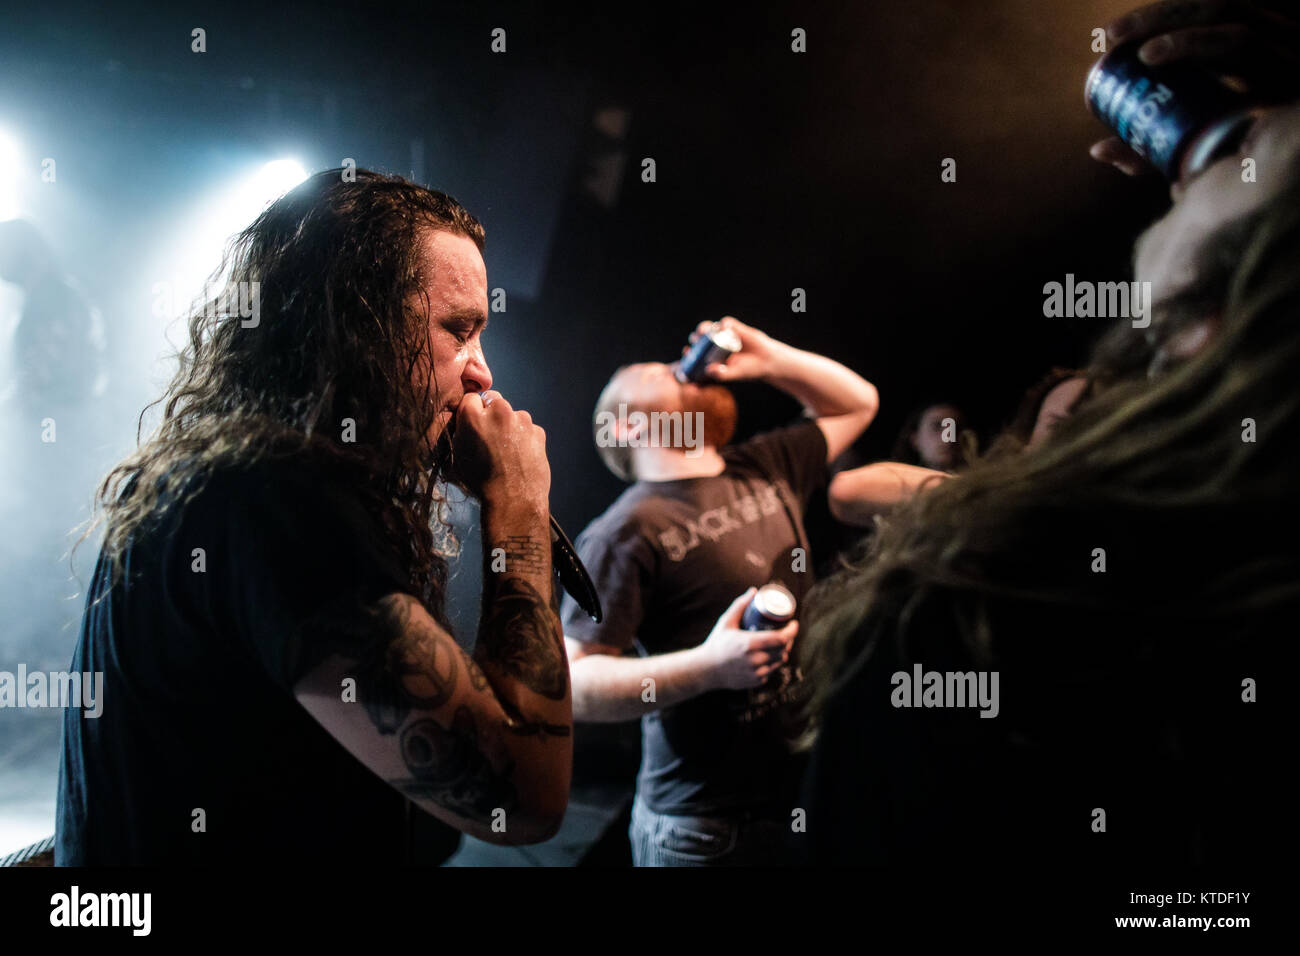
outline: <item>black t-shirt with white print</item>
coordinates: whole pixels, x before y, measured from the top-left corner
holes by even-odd
[[[562,615],[567,638],[635,651],[646,657],[701,645],[726,607],[747,588],[779,580],[801,604],[812,583],[812,561],[803,527],[803,511],[827,480],[827,448],[821,428],[809,420],[720,450],[726,467],[719,476],[635,483],[579,535],[577,548],[602,598],[605,620],[596,625],[566,596]],[[714,690],[672,707],[650,711],[643,719],[643,753],[637,792],[652,812],[705,815],[744,809],[785,809],[796,792],[802,762],[789,754],[788,702],[800,691],[797,667],[788,664],[755,690]]]

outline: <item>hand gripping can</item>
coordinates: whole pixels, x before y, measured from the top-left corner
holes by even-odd
[[[783,627],[795,616],[796,600],[791,592],[781,584],[773,582],[760,587],[743,613],[740,627],[745,630],[774,630]]]
[[[711,363],[724,362],[733,354],[741,350],[742,345],[738,334],[732,330],[721,326],[715,323],[709,330],[699,336],[675,369],[674,374],[679,382],[701,384],[707,381],[706,370]]]
[[[1228,87],[1215,76],[1185,64],[1149,67],[1136,56],[1141,44],[1119,46],[1093,65],[1085,85],[1085,98],[1092,112],[1132,149],[1158,169],[1171,183],[1197,174],[1216,159],[1237,147],[1252,123],[1252,99]]]

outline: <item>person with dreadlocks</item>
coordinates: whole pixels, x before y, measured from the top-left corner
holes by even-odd
[[[803,633],[816,736],[805,786],[810,860],[822,864],[922,864],[934,871],[1004,867],[1040,874],[1204,864],[1229,873],[1267,861],[1277,844],[1266,808],[1279,778],[1282,752],[1270,750],[1256,694],[1287,625],[1300,615],[1300,512],[1294,505],[1300,428],[1300,105],[1263,109],[1239,149],[1173,189],[1173,208],[1137,240],[1135,277],[1152,283],[1154,306],[1150,329],[1119,329],[1097,349],[1087,377],[1106,384],[1016,454],[989,456],[953,480],[934,482],[891,513],[868,556],[810,600]],[[1176,24],[1212,36],[1226,5],[1182,4]],[[1151,37],[1174,29],[1172,5],[1155,5],[1133,20]],[[971,706],[972,675],[1001,690],[991,707]],[[1246,183],[1240,174],[1244,156],[1268,174]],[[1175,30],[1172,43],[1194,48]]]
[[[71,669],[103,675],[101,715],[66,710],[57,815],[56,864],[233,864],[270,853],[286,861],[437,864],[453,850],[460,830],[497,843],[531,843],[553,835],[566,809],[572,753],[569,678],[553,588],[548,522],[549,472],[542,429],[493,390],[481,340],[488,313],[482,225],[451,197],[393,176],[336,170],[318,173],[267,208],[235,241],[220,274],[241,291],[239,315],[225,316],[216,300],[195,311],[156,432],[104,478],[96,499],[104,533]],[[451,480],[482,502],[483,554],[506,557],[484,580],[484,612],[473,656],[456,644],[443,608],[451,537],[442,490]]]

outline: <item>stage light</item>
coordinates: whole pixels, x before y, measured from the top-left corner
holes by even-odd
[[[291,158],[267,162],[259,174],[259,183],[266,188],[269,196],[268,202],[279,197],[305,180],[308,175],[301,163]]]
[[[220,201],[227,214],[222,218],[223,225],[230,225],[229,234],[248,224],[269,205],[307,178],[307,173],[301,164],[291,158],[266,162],[259,170],[243,179]]]
[[[0,129],[0,220],[15,218],[20,214],[18,186],[21,172],[19,151],[15,141]]]
[[[245,223],[251,222],[264,208],[307,178],[307,173],[301,164],[291,158],[267,162],[260,170],[240,183],[235,193],[228,201]]]
[[[197,295],[215,292],[208,284],[230,239],[247,226],[269,205],[307,178],[308,174],[301,163],[293,159],[281,159],[268,162],[242,176],[198,205],[179,222],[180,233],[166,248],[161,261],[153,268],[151,281],[158,283],[155,293],[155,314],[161,317],[173,318],[188,311]]]

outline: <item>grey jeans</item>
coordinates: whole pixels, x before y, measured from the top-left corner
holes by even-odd
[[[788,817],[750,812],[742,812],[725,816],[683,816],[659,814],[647,809],[638,796],[634,801],[629,833],[635,866],[786,866],[798,864],[797,847]]]

